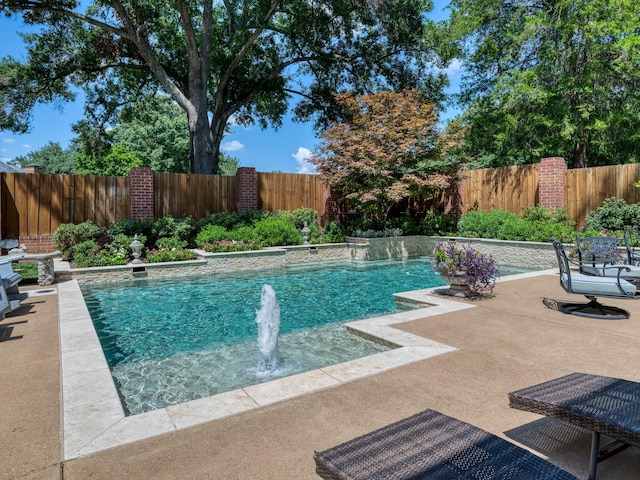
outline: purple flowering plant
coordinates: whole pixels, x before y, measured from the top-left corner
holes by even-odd
[[[464,273],[466,283],[469,287],[469,296],[478,296],[484,293],[491,294],[495,285],[496,280],[499,276],[499,268],[492,256],[493,255],[482,253],[469,245],[460,245],[453,242],[446,242],[437,245],[434,252],[434,259],[432,265],[435,271],[439,273],[442,277],[450,277]]]

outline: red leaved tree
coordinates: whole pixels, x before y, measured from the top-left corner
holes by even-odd
[[[349,205],[375,220],[384,221],[393,207],[406,198],[430,198],[457,178],[460,161],[454,158],[453,152],[460,145],[461,129],[454,132],[441,132],[438,126],[438,112],[435,105],[424,100],[417,91],[404,90],[400,92],[384,92],[368,95],[336,94],[336,100],[345,109],[347,121],[334,125],[321,134],[322,143],[311,159],[324,181],[335,192],[339,192]]]

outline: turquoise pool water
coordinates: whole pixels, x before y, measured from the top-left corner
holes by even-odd
[[[344,322],[387,314],[398,310],[393,293],[446,285],[431,268],[428,257],[418,259],[321,265],[231,274],[175,278],[170,280],[134,281],[115,284],[83,285],[82,291],[127,413],[135,414],[358,358],[382,351],[387,348],[346,333]],[[257,373],[257,336],[256,311],[260,306],[260,291],[265,282],[273,286],[281,311],[280,350],[283,361],[278,369],[266,375]]]

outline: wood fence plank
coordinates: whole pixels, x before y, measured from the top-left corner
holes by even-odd
[[[57,174],[53,175],[50,175],[51,181],[51,209],[50,228],[50,232],[43,232],[43,234],[52,233],[63,223],[63,213],[64,193],[62,179],[62,175]]]

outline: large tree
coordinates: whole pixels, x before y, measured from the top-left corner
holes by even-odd
[[[19,156],[10,161],[9,164],[23,168],[32,165],[37,165],[41,167],[44,173],[55,174],[73,174],[76,170],[76,159],[77,153],[74,147],[64,148],[58,143],[50,141],[47,145],[38,150],[27,153],[25,156]]]
[[[462,100],[468,107],[463,119],[471,126],[467,140],[468,151],[487,166],[534,162],[543,156],[565,156],[574,167],[640,161],[639,137],[640,119],[640,3],[632,0],[520,0],[452,0],[449,27],[461,49],[458,53],[464,60],[467,72],[462,90]]]
[[[95,0],[83,14],[75,0],[0,0],[0,10],[7,15],[21,13],[27,23],[43,26],[41,33],[25,35],[29,57],[24,65],[9,56],[0,62],[0,127],[18,130],[28,127],[31,108],[35,103],[71,98],[70,85],[82,86],[88,93],[88,112],[96,118],[109,118],[120,106],[129,104],[149,92],[164,91],[186,112],[189,126],[192,172],[199,173],[216,173],[220,144],[228,121],[233,116],[237,123],[279,126],[292,94],[300,94],[303,100],[296,111],[300,119],[313,117],[323,125],[333,114],[330,92],[352,89],[363,93],[385,88],[399,89],[420,84],[436,98],[441,92],[444,77],[430,74],[427,68],[433,54],[423,41],[424,12],[432,8],[431,0],[171,0]]]
[[[348,93],[336,95],[337,102],[344,108],[347,120],[333,125],[322,133],[322,143],[310,159],[326,183],[352,206],[379,222],[384,221],[392,208],[408,198],[430,198],[457,178],[460,163],[459,158],[451,154],[459,144],[463,130],[440,131],[438,127],[439,113],[434,104],[424,99],[417,91],[405,90],[401,92],[382,92],[370,95],[352,95]]]

